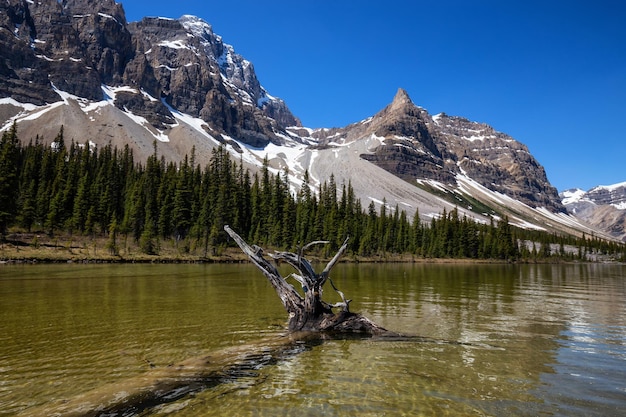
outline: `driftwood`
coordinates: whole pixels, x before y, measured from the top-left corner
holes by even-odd
[[[338,290],[330,277],[330,271],[340,258],[347,248],[348,238],[343,244],[321,273],[316,273],[310,262],[302,256],[304,251],[314,245],[329,243],[325,241],[314,241],[298,249],[298,253],[286,252],[277,252],[268,255],[277,262],[285,262],[298,271],[286,277],[282,277],[273,263],[264,258],[264,251],[256,245],[250,245],[227,225],[223,228],[235,241],[240,248],[267,278],[277,293],[289,316],[288,327],[290,332],[301,331],[355,333],[378,335],[390,333],[385,329],[379,326],[360,314],[350,312],[349,308],[350,300],[345,297],[344,293]],[[322,300],[324,284],[328,281],[341,299],[341,302],[330,304]],[[300,284],[302,290],[302,294],[295,289],[286,279],[292,278]],[[337,312],[332,311],[337,308]]]
[[[310,344],[329,338],[382,336],[391,340],[408,340],[379,326],[360,314],[349,312],[350,301],[334,284],[328,274],[347,248],[347,240],[320,274],[316,273],[310,262],[302,256],[305,251],[313,245],[327,243],[323,241],[312,242],[299,249],[297,254],[289,252],[278,252],[268,255],[277,262],[286,262],[297,270],[286,278],[282,277],[274,264],[263,257],[263,250],[257,246],[250,246],[229,227],[225,226],[227,232],[251,260],[263,273],[276,291],[289,315],[288,334],[262,340],[245,345],[228,348],[203,356],[189,359],[174,365],[163,367],[155,367],[144,373],[119,382],[108,384],[70,398],[61,399],[38,407],[26,409],[20,416],[46,416],[83,417],[107,415],[112,416],[137,415],[158,405],[172,402],[232,379],[250,369],[256,369],[299,352]],[[328,281],[342,300],[332,305],[322,300],[323,286]],[[291,277],[302,286],[302,294],[286,281]]]

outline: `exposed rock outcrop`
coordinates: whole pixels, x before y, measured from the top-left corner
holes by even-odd
[[[194,16],[184,16],[179,19],[146,18],[140,22],[127,24],[122,5],[112,0],[44,0],[36,2],[21,0],[8,0],[0,6],[0,71],[0,97],[11,97],[20,102],[41,105],[62,100],[59,91],[92,101],[103,100],[102,85],[135,87],[135,97],[130,97],[131,91],[118,98],[117,106],[144,117],[158,129],[163,129],[173,118],[166,106],[155,102],[162,100],[180,112],[201,118],[216,130],[253,146],[261,147],[270,142],[280,143],[281,139],[276,133],[284,131],[284,127],[301,125],[281,100],[270,96],[259,83],[252,65],[214,34],[209,24]]]
[[[417,181],[434,180],[454,190],[465,175],[490,190],[505,194],[532,207],[545,207],[554,212],[564,211],[556,190],[547,180],[545,171],[524,145],[484,124],[442,114],[433,116],[412,102],[406,91],[399,89],[391,104],[369,119],[343,128],[311,130],[303,128],[282,100],[272,97],[261,85],[251,63],[239,55],[214,32],[209,24],[197,17],[185,16],[178,19],[146,18],[138,22],[127,23],[122,5],[112,0],[43,0],[36,2],[21,0],[6,0],[0,6],[0,98],[10,97],[18,102],[39,105],[65,100],[66,106],[37,120],[45,126],[47,136],[65,123],[78,141],[83,141],[95,135],[98,144],[131,141],[139,155],[151,154],[154,137],[163,142],[162,152],[172,159],[192,150],[207,155],[215,143],[229,144],[235,152],[244,153],[242,147],[263,148],[270,143],[294,147],[307,145],[307,152],[361,141],[356,155],[413,184]],[[13,102],[5,102],[0,109],[4,121],[17,116],[22,109]],[[312,157],[304,156],[301,161],[288,161],[282,165],[304,167]],[[75,96],[68,102],[68,94]]]
[[[0,83],[0,94],[38,105],[57,101],[61,98],[55,93],[56,89],[90,100],[102,100],[101,85],[120,82],[126,64],[134,53],[122,6],[111,0],[100,1],[90,0],[68,0],[61,2],[54,0],[43,0],[35,2],[20,0],[7,0],[0,8],[0,41],[2,48],[0,54],[0,71],[7,81]]]
[[[469,176],[488,189],[508,195],[533,207],[546,207],[552,211],[564,211],[556,189],[549,183],[544,169],[530,153],[527,147],[505,134],[496,131],[488,125],[469,121],[460,117],[453,117],[442,114],[432,116],[424,109],[415,105],[404,89],[399,89],[391,104],[369,119],[342,129],[320,130],[313,134],[325,147],[334,142],[348,142],[365,138],[378,137],[381,144],[369,153],[363,153],[361,157],[410,182],[418,180],[435,180],[445,184],[456,185],[456,176],[460,174]]]
[[[597,186],[586,192],[582,190],[578,189],[567,190],[560,193],[563,203],[569,212],[589,224],[599,229],[607,232],[619,240],[626,241],[626,182],[607,186]]]

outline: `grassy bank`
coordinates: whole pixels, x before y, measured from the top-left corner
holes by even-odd
[[[198,247],[188,242],[177,242],[170,240],[159,242],[156,254],[146,254],[132,238],[121,238],[116,241],[115,250],[111,250],[111,243],[108,238],[67,235],[51,236],[39,233],[13,233],[6,236],[5,240],[0,242],[0,263],[200,263],[223,263],[248,262],[247,258],[237,247],[222,247],[210,248]],[[402,254],[392,254],[388,253],[362,257],[352,253],[345,253],[340,262],[390,262],[413,263],[508,263],[503,260],[455,258],[427,258],[408,253]],[[330,259],[323,256],[321,252],[308,251],[306,257],[313,262],[326,262]],[[528,259],[517,261],[523,263],[547,263],[564,262],[563,259],[556,258],[540,259]],[[274,248],[265,248],[267,253],[271,253]]]
[[[149,262],[157,263],[176,262],[182,263],[205,262],[238,262],[245,261],[246,257],[236,248],[213,248],[205,253],[204,248],[194,248],[171,241],[160,242],[157,248],[156,254],[147,254],[142,252],[138,244],[131,238],[122,238],[117,241],[113,250],[108,238],[64,235],[50,236],[43,234],[15,233],[7,236],[5,241],[0,243],[0,262],[9,263],[44,263],[77,262],[87,263],[92,262]]]

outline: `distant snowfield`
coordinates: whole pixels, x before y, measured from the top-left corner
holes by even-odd
[[[626,186],[626,182],[622,182],[620,183],[619,183],[611,185],[601,185],[593,188],[594,190],[597,189],[604,189],[608,191],[614,191],[618,189],[619,188],[625,188]]]
[[[586,194],[586,192],[580,189],[577,189],[573,190],[568,190],[563,192],[562,195],[563,195],[562,202],[565,205],[573,204],[582,200]]]
[[[597,186],[586,192],[580,189],[568,190],[561,193],[562,198],[562,202],[565,206],[583,202],[596,206],[597,204],[590,198],[587,196],[591,193],[604,192],[613,193],[625,188],[626,188],[626,181],[611,185],[605,185]],[[613,207],[619,210],[626,210],[626,201],[610,204]]]

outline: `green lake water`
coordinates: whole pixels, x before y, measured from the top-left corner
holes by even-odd
[[[333,270],[333,281],[353,301],[350,307],[390,330],[421,337],[407,340],[330,340],[308,344],[274,362],[268,363],[189,395],[131,415],[152,416],[398,416],[614,416],[622,415],[626,406],[626,265],[549,265],[339,264]],[[59,403],[107,384],[116,384],[158,368],[227,348],[282,334],[287,315],[272,288],[259,271],[251,265],[0,265],[0,417],[21,415],[45,405]],[[330,287],[324,292],[328,301],[337,301]]]

